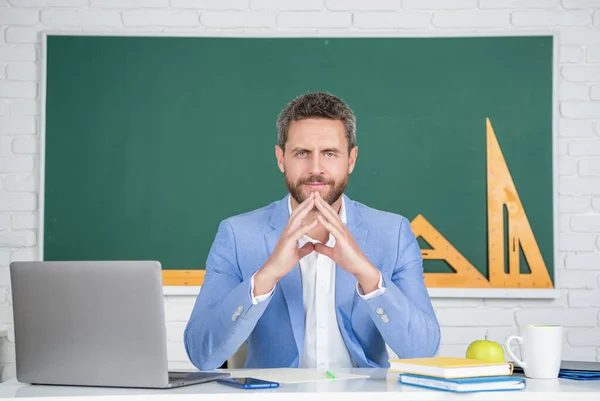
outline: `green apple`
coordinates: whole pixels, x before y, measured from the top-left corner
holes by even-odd
[[[468,347],[466,353],[466,358],[491,362],[504,362],[505,360],[504,352],[502,347],[499,343],[492,341],[487,341],[487,335],[485,340],[477,340],[471,343]]]

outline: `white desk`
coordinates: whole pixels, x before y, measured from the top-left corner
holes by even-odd
[[[213,382],[166,390],[48,386],[22,384],[12,379],[0,385],[0,398],[42,399],[44,401],[63,399],[70,401],[88,401],[121,400],[133,401],[150,400],[201,401],[254,400],[260,401],[281,400],[285,401],[324,400],[331,401],[332,397],[343,397],[343,401],[386,400],[445,400],[450,399],[477,400],[600,400],[600,381],[590,381],[584,382],[564,379],[552,380],[527,380],[527,388],[521,391],[456,394],[403,385],[397,382],[397,374],[388,373],[386,369],[352,369],[336,371],[371,375],[369,379],[334,380],[300,384],[281,384],[278,389],[252,390],[241,390]]]

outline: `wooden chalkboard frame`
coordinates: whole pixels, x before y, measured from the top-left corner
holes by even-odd
[[[559,254],[558,249],[558,152],[557,148],[558,136],[558,100],[559,56],[558,33],[553,30],[534,31],[490,32],[462,32],[402,33],[334,32],[319,34],[313,32],[275,33],[256,33],[249,35],[204,32],[200,35],[186,33],[165,35],[145,32],[128,31],[111,33],[107,32],[65,32],[48,30],[41,32],[42,39],[40,93],[41,107],[40,122],[39,205],[39,226],[37,234],[38,246],[38,260],[42,260],[44,253],[44,193],[46,128],[47,40],[49,36],[63,35],[68,36],[125,36],[148,37],[189,37],[200,38],[204,37],[283,38],[301,37],[306,38],[324,37],[357,38],[381,38],[386,37],[403,38],[502,37],[525,36],[551,36],[553,40],[552,83],[552,163],[553,167],[552,178],[553,210],[553,247],[554,289],[549,289],[453,288],[428,288],[431,297],[440,298],[503,298],[548,299],[557,298],[561,295],[558,271]],[[165,295],[197,295],[204,278],[205,270],[164,270],[163,274],[164,290]]]

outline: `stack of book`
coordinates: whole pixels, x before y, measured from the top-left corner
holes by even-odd
[[[406,359],[390,360],[390,371],[399,373],[399,381],[404,384],[454,392],[469,392],[519,390],[524,389],[526,385],[525,378],[512,376],[514,366],[510,363],[496,363],[463,358],[441,357]]]

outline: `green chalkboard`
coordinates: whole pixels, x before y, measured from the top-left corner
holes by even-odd
[[[552,105],[553,41],[552,36],[427,38],[238,38],[51,36],[47,37],[46,80],[43,251],[44,260],[160,259],[165,269],[202,269],[220,221],[230,216],[259,208],[285,196],[287,191],[275,161],[276,119],[280,110],[297,95],[311,91],[329,91],[343,98],[357,114],[359,157],[346,194],[352,198],[373,207],[402,214],[411,220],[420,213],[487,277],[486,156],[486,117],[490,118],[548,270],[553,273]],[[425,261],[425,272],[452,271],[444,262]]]

